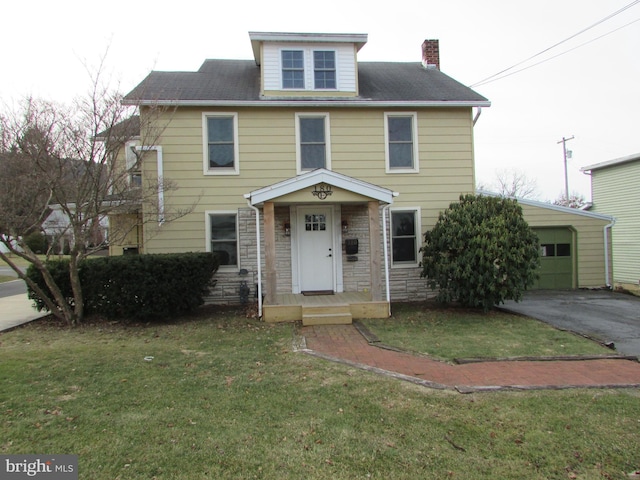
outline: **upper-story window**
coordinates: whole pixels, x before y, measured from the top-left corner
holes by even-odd
[[[304,55],[302,50],[283,50],[281,54],[282,56],[282,80],[284,89],[304,89]]]
[[[336,89],[336,70],[335,51],[314,51],[314,85],[316,89]]]
[[[419,171],[418,156],[417,125],[417,115],[414,113],[385,113],[385,131],[386,169],[387,173],[414,173]]]
[[[235,174],[239,173],[237,122],[237,114],[233,113],[205,113],[203,115],[203,127],[204,139],[203,143],[204,157],[204,173],[213,175],[218,174],[222,175]]]
[[[297,157],[298,173],[313,170],[319,168],[330,168],[329,114],[321,113],[323,114],[296,114]]]

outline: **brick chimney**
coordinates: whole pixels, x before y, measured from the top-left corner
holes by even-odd
[[[440,69],[439,48],[439,39],[425,39],[422,45],[422,63],[425,68],[431,68]]]

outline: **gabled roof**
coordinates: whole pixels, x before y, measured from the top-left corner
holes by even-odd
[[[580,170],[583,172],[588,172],[605,168],[619,165],[635,161],[640,161],[640,153],[634,154],[608,161],[602,162],[581,168]]]
[[[250,201],[252,205],[257,205],[274,199],[315,185],[320,183],[324,183],[386,203],[391,204],[397,193],[382,187],[351,177],[332,171],[321,168],[277,183],[251,192],[244,195],[246,199]]]
[[[260,68],[253,60],[206,60],[197,72],[152,72],[123,99],[125,104],[143,105],[224,106],[315,106],[326,105],[351,107],[356,106],[475,106],[486,107],[491,105],[486,98],[436,69],[425,69],[420,62],[407,63],[393,62],[358,62],[359,96],[352,98],[338,97],[334,98],[318,97],[263,97],[260,93]]]

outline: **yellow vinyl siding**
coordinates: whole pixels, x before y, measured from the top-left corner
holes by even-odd
[[[247,207],[243,194],[296,176],[295,113],[314,113],[313,109],[273,108],[208,108],[180,108],[166,117],[170,121],[158,144],[164,148],[164,177],[175,182],[178,189],[167,193],[165,201],[167,211],[187,207],[197,200],[194,212],[174,222],[163,225],[156,234],[148,237],[145,251],[150,253],[176,251],[205,250],[204,212],[208,210],[233,210]],[[417,113],[420,165],[419,173],[385,174],[384,113],[392,110],[367,108],[321,108],[330,115],[330,131],[332,170],[401,193],[394,201],[394,206],[421,206],[422,230],[428,229],[435,223],[438,214],[458,198],[460,194],[474,191],[471,109],[465,108],[412,109]],[[203,175],[203,148],[202,111],[233,112],[238,114],[239,176]],[[155,153],[145,155],[145,176],[157,176]]]

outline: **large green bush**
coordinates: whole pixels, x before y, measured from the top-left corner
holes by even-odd
[[[43,233],[39,231],[35,231],[24,237],[24,241],[27,245],[34,253],[39,254],[45,254],[48,248],[47,239]]]
[[[210,253],[185,253],[181,254],[141,255],[93,258],[82,261],[79,266],[80,280],[82,287],[86,314],[99,314],[110,318],[145,319],[163,318],[190,311],[203,304],[210,284],[219,264],[216,256]],[[68,260],[54,260],[47,263],[48,269],[70,303],[72,299]],[[35,268],[30,267],[27,274],[43,288],[48,291],[41,275]],[[39,310],[46,309],[44,302],[29,288],[29,298],[34,300]]]
[[[442,302],[457,301],[470,307],[482,307],[485,311],[509,299],[520,300],[525,289],[533,283],[537,277],[539,257],[538,239],[525,220],[521,208],[515,200],[502,198],[471,195],[462,195],[458,203],[452,203],[446,211],[441,213],[434,228],[425,234],[425,244],[422,248],[422,276],[427,278],[430,288],[439,290],[437,299]]]

